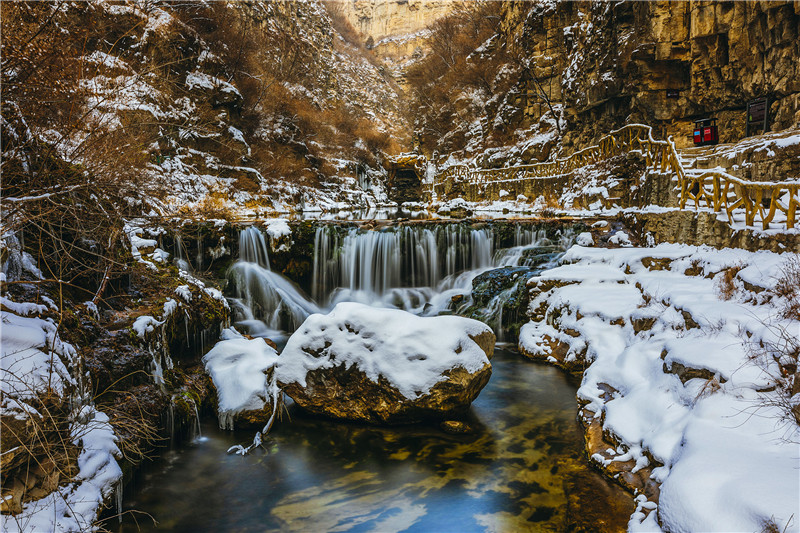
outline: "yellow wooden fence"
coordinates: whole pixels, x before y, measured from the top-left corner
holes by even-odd
[[[632,124],[611,132],[600,139],[597,145],[589,147],[574,153],[569,157],[548,162],[493,169],[471,169],[465,165],[450,166],[435,176],[431,191],[438,196],[448,194],[456,183],[483,184],[498,182],[547,179],[568,174],[581,167],[615,156],[636,151],[644,157],[647,168],[676,176],[680,188],[680,208],[684,209],[691,199],[695,210],[705,206],[716,212],[725,211],[730,224],[734,222],[734,210],[744,209],[744,221],[749,227],[760,221],[764,229],[768,229],[778,213],[783,213],[786,219],[778,221],[790,229],[795,226],[800,198],[800,182],[754,182],[743,180],[723,172],[713,171],[698,173],[687,173],[683,168],[672,140],[655,140],[652,135],[652,128],[646,125]]]

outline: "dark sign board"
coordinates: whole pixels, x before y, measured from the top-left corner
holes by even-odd
[[[767,104],[765,100],[755,101],[750,103],[748,116],[750,122],[758,122],[763,121],[767,108]]]
[[[754,100],[747,104],[746,131],[746,136],[750,136],[751,127],[757,128],[760,127],[763,133],[769,131],[769,101],[767,97]]]

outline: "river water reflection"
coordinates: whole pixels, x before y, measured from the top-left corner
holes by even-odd
[[[265,448],[245,457],[225,454],[229,446],[251,440],[252,432],[223,432],[210,423],[203,425],[203,439],[159,460],[126,496],[124,508],[150,513],[158,522],[157,528],[141,514],[126,513],[120,532],[137,531],[132,516],[136,516],[143,531],[158,530],[195,532],[316,531],[623,531],[633,508],[632,499],[589,467],[583,453],[582,433],[576,420],[576,383],[557,369],[525,361],[516,353],[499,347],[493,360],[493,377],[471,408],[472,435],[449,435],[434,425],[381,428],[310,418],[294,412],[271,432]]]

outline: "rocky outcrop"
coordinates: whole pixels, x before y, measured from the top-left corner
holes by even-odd
[[[773,234],[747,229],[733,229],[724,216],[704,211],[697,212],[692,210],[676,210],[659,213],[628,213],[622,215],[622,219],[644,243],[651,238],[655,243],[666,242],[699,245],[705,244],[717,248],[739,248],[751,251],[768,250],[779,253],[789,250],[800,250],[800,236],[796,233],[779,233]]]
[[[428,419],[446,419],[463,414],[489,380],[495,337],[490,328],[474,320],[451,316],[424,318],[399,310],[373,308],[359,304],[338,304],[329,315],[311,315],[289,340],[279,360],[276,376],[284,391],[303,409],[313,414],[372,423],[404,423]]]
[[[511,334],[515,338],[521,326],[527,319],[527,310],[529,299],[526,281],[536,272],[529,267],[505,267],[485,272],[477,276],[472,282],[472,305],[461,314],[473,318],[481,320],[493,326],[499,335]],[[550,251],[550,246],[530,249],[532,263],[542,263],[550,259],[558,253]]]

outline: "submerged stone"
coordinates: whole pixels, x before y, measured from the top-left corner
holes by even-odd
[[[470,425],[462,421],[449,420],[445,421],[440,424],[440,427],[444,432],[452,434],[462,434],[471,433],[473,430]]]
[[[395,309],[380,309],[353,303],[338,304],[329,315],[312,314],[289,340],[280,358],[277,377],[284,391],[302,408],[311,413],[335,418],[387,424],[414,422],[425,419],[442,419],[465,412],[491,377],[490,359],[494,351],[495,336],[489,327],[477,321],[456,316],[421,317]]]

